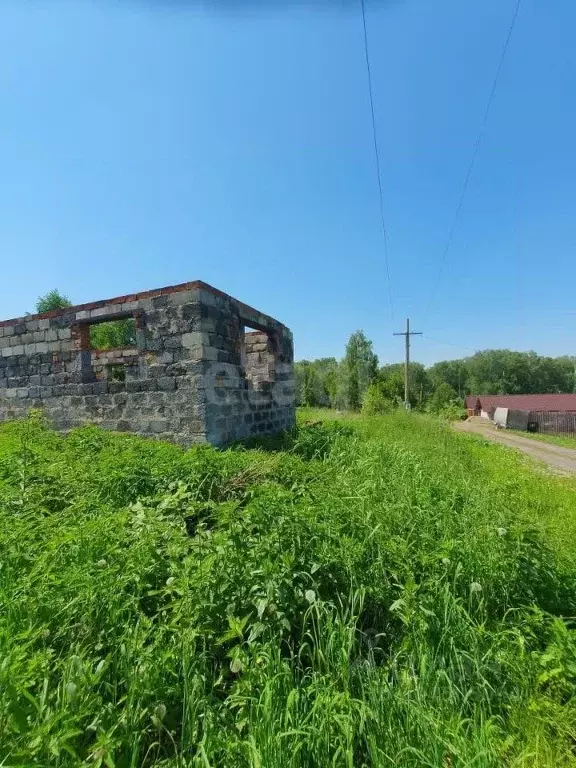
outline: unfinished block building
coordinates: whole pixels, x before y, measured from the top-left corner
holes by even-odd
[[[283,324],[202,282],[198,281],[0,322],[0,421],[22,417],[32,408],[41,408],[55,428],[65,430],[90,422],[112,430],[148,435],[185,444],[208,442],[217,446],[255,435],[276,433],[294,426],[295,416],[293,389],[293,345],[291,332]],[[133,347],[105,350],[91,349],[90,326],[132,317],[135,329]]]

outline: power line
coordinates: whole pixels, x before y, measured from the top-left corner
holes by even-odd
[[[428,316],[439,286],[446,262],[458,224],[464,201],[478,153],[480,145],[482,141],[489,116],[506,56],[519,13],[522,0],[517,0],[513,16],[501,54],[498,66],[484,113],[479,134],[475,143],[471,159],[464,182],[453,222],[450,228],[446,245],[443,252],[437,277],[434,283],[431,297],[424,316]]]
[[[373,131],[373,138],[379,194],[380,213],[382,230],[384,243],[384,254],[387,282],[387,287],[389,304],[392,324],[394,324],[394,313],[391,284],[388,253],[388,238],[384,210],[384,199],[382,183],[380,158],[378,146],[376,123],[373,94],[372,78],[369,51],[365,5],[365,0],[361,0],[362,15],[364,36],[364,44],[368,83],[370,106]]]
[[[465,345],[457,344],[451,342],[443,341],[436,339],[432,337],[427,334],[423,334],[424,338],[433,342],[440,345],[445,345],[450,346],[464,350],[471,351],[475,351],[473,348]]]

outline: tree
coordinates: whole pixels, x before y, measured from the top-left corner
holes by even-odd
[[[445,381],[462,397],[468,394],[524,394],[573,392],[576,384],[575,370],[573,359],[568,356],[555,358],[540,356],[533,352],[518,352],[505,349],[501,350],[483,350],[466,359],[438,362],[429,369],[429,375],[435,387]]]
[[[344,373],[345,399],[346,407],[351,410],[359,410],[361,405],[364,394],[369,385],[374,382],[377,376],[378,359],[372,348],[372,342],[367,339],[363,331],[359,330],[351,335],[346,347],[346,351],[343,363]]]
[[[338,363],[335,358],[323,358],[315,361],[302,360],[295,363],[294,368],[298,403],[310,407],[327,407],[334,405],[336,392]]]
[[[428,401],[428,410],[434,413],[440,413],[448,406],[458,402],[458,393],[447,383],[442,381],[436,388]]]
[[[320,382],[315,368],[315,364],[307,360],[303,360],[295,363],[295,371],[296,387],[298,404],[307,407],[315,407],[320,405]]]
[[[387,366],[387,373],[380,372],[380,384],[383,394],[393,403],[398,406],[404,402],[404,381],[403,364],[398,364],[393,366]]]
[[[437,412],[448,408],[459,409],[462,399],[468,394],[569,393],[576,392],[576,358],[568,356],[555,358],[540,356],[533,352],[518,352],[504,349],[480,351],[467,358],[437,362],[428,369],[416,362],[410,363],[410,386],[409,399],[412,406]],[[312,405],[328,405],[340,409],[358,409],[361,403],[364,410],[373,408],[372,401],[381,396],[389,403],[400,405],[404,398],[404,367],[402,363],[386,365],[376,372],[377,359],[371,344],[360,330],[350,336],[345,357],[339,364],[334,357],[295,364],[300,393],[305,386],[306,393],[303,401]],[[364,403],[368,386],[375,381],[379,385],[379,394],[371,390],[366,408]],[[310,367],[305,379],[298,371],[303,364]]]
[[[322,358],[316,361],[315,364],[322,386],[322,405],[330,406],[334,404],[337,388],[337,373],[339,365],[338,361],[333,357],[328,358]]]
[[[380,382],[374,382],[368,386],[364,396],[362,406],[362,413],[369,416],[388,412],[392,409],[395,403],[386,396]]]
[[[44,295],[39,297],[36,302],[35,309],[38,314],[42,314],[51,311],[61,309],[72,306],[70,300],[56,289],[53,289]]]
[[[540,356],[533,352],[518,352],[505,349],[503,350],[485,350],[477,353],[465,361],[468,377],[468,389],[473,393],[496,394],[524,394],[572,392],[574,383],[574,369],[569,357],[553,358]]]
[[[433,388],[432,382],[424,366],[420,363],[412,362],[409,369],[410,377],[409,401],[412,407],[422,407]],[[378,375],[383,387],[384,394],[394,401],[400,403],[404,402],[404,364],[397,363],[384,366],[380,370]]]
[[[126,318],[118,320],[106,322],[90,326],[90,344],[92,349],[113,349],[133,347],[136,343],[136,333],[135,322],[133,318]]]
[[[468,393],[467,386],[468,374],[465,360],[457,359],[458,360],[441,361],[434,364],[428,370],[428,374],[433,388],[445,382],[462,397]]]

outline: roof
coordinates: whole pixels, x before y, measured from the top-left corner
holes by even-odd
[[[576,393],[574,394],[528,394],[506,395],[471,395],[466,398],[466,408],[474,410],[479,407],[489,413],[494,407],[501,407],[518,410],[538,412],[576,412]]]

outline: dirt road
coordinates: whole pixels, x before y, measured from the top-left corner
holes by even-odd
[[[463,422],[459,422],[454,425],[456,430],[481,434],[486,438],[520,450],[533,458],[545,463],[555,470],[567,473],[576,473],[576,450],[545,443],[529,438],[510,433],[505,430],[496,430],[491,422],[475,417]]]

